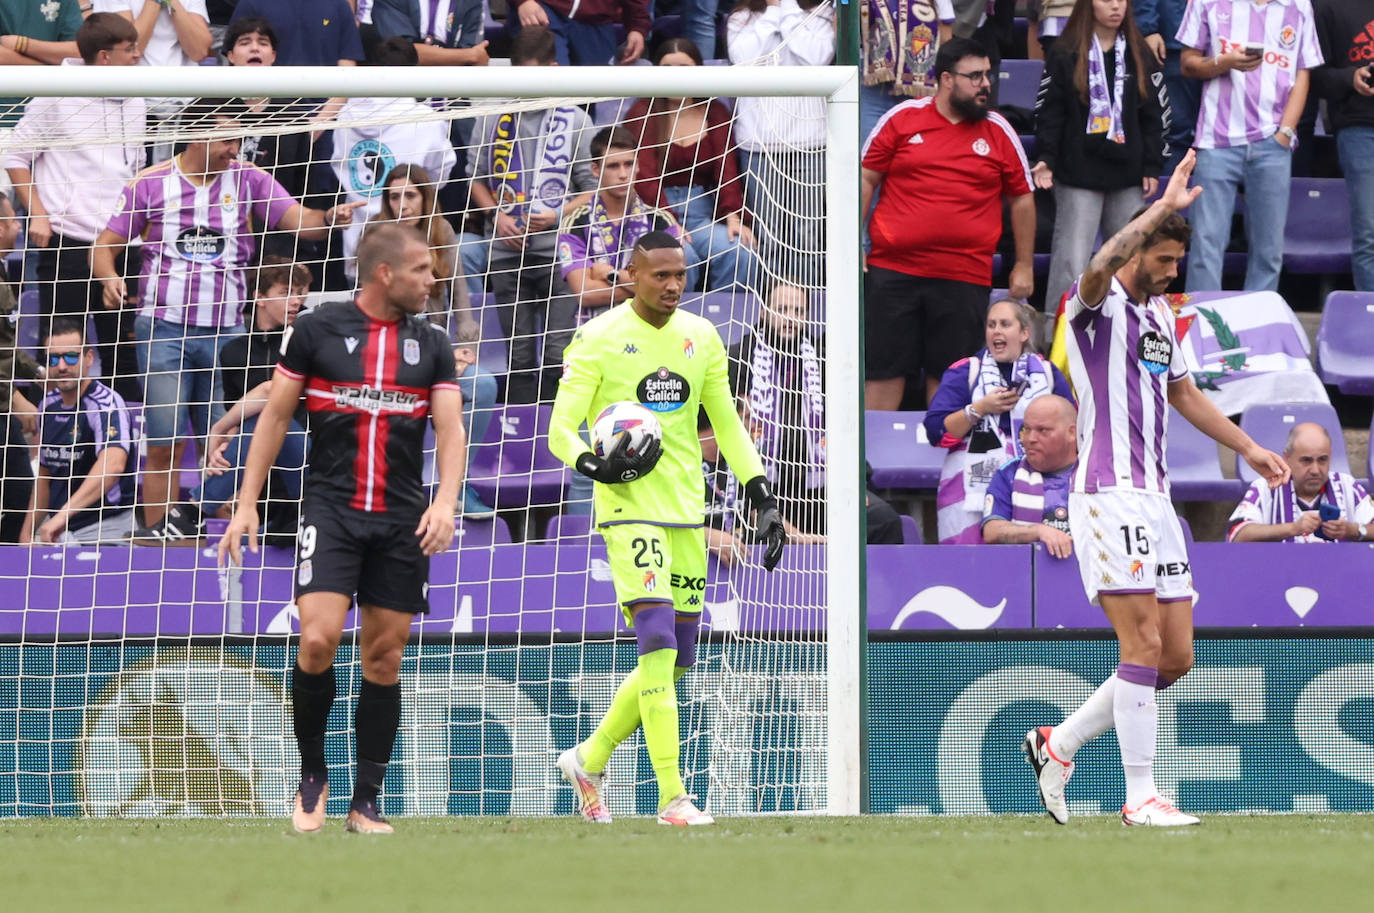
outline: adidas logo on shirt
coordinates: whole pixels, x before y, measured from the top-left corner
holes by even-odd
[[[908,144],[916,145],[917,144],[921,144],[924,142],[922,134],[918,133],[912,136],[908,141]]]

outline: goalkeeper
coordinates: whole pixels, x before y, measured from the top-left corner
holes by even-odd
[[[549,447],[556,456],[593,480],[595,516],[607,548],[618,602],[638,640],[639,666],[623,681],[599,727],[585,742],[560,754],[558,768],[575,789],[583,818],[602,824],[612,820],[601,797],[601,774],[613,750],[641,725],[659,788],[658,822],[670,825],[706,825],[714,822],[686,796],[679,764],[678,709],[674,682],[692,666],[705,586],[706,563],[701,452],[696,429],[698,408],[703,406],[716,431],[719,444],[756,511],[758,536],[767,543],[763,563],[770,572],[779,562],[787,538],[775,498],[749,436],[738,419],[728,379],[726,350],[712,323],[701,317],[676,311],[686,283],[686,259],[679,241],[662,231],[644,234],[634,246],[629,271],[633,297],[583,325],[569,344],[549,430]],[[663,429],[662,441],[627,455],[624,434],[602,458],[591,452],[577,430],[584,420],[590,428],[603,408],[620,401],[636,401],[655,411]]]

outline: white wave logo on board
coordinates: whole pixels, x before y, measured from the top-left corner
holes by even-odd
[[[890,626],[891,630],[899,630],[907,619],[919,613],[928,613],[937,616],[956,629],[965,630],[979,630],[991,627],[1002,614],[1007,604],[1007,598],[1003,599],[994,606],[985,606],[955,587],[939,585],[924,589],[913,596],[897,614]]]

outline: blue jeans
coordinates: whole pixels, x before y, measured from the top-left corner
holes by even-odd
[[[1180,51],[1172,49],[1167,52],[1164,68],[1164,83],[1170,104],[1170,122],[1166,136],[1170,149],[1170,154],[1164,165],[1164,174],[1170,174],[1192,144],[1194,137],[1200,101],[1202,81],[1185,77],[1181,73]]]
[[[1281,267],[1291,179],[1292,153],[1271,136],[1250,144],[1226,148],[1198,150],[1194,182],[1206,189],[1188,211],[1193,231],[1186,286],[1188,292],[1221,290],[1223,257],[1227,245],[1238,185],[1244,183],[1246,208],[1245,227],[1248,246],[1248,260],[1243,289],[1250,291],[1277,290]]]
[[[224,414],[222,378],[217,368],[219,353],[228,342],[246,332],[242,324],[231,327],[198,327],[140,315],[135,320],[137,364],[144,381],[146,444],[151,447],[170,447],[183,430],[189,416],[195,436],[204,437],[212,423]]]
[[[1352,255],[1352,269],[1355,288],[1360,291],[1374,291],[1374,173],[1370,164],[1374,159],[1374,126],[1349,126],[1339,131],[1337,135],[1338,154],[1347,185],[1351,205]]]
[[[591,25],[566,18],[545,4],[540,3],[548,18],[548,27],[555,39],[557,61],[560,66],[577,65],[606,65],[613,62],[616,53],[615,30],[612,24]],[[507,16],[508,29],[513,37],[521,28],[518,16]]]
[[[497,397],[498,387],[496,379],[492,374],[481,369],[480,365],[468,367],[457,380],[463,400],[463,420],[468,442],[467,461],[470,466],[477,446],[483,442],[494,413],[493,408]]]
[[[484,279],[489,269],[489,262],[492,239],[477,234],[465,232],[459,235],[459,253],[466,283],[474,306],[478,304],[485,293]]]
[[[894,106],[908,98],[904,95],[894,95],[890,93],[891,84],[860,86],[860,144],[861,148],[883,115]]]
[[[704,59],[715,59],[717,42],[716,16],[718,5],[717,0],[680,0],[679,11],[682,22],[682,37],[692,40],[696,44]],[[646,53],[651,52],[652,48],[646,48]]]
[[[240,486],[242,471],[246,463],[252,436],[259,416],[253,416],[244,422],[223,455],[232,466],[221,474],[205,476],[203,484],[190,492],[191,502],[199,503],[203,516],[213,516],[220,506],[233,500]],[[293,419],[289,425],[281,449],[271,468],[277,471],[285,487],[285,496],[290,499],[299,499],[301,493],[308,448],[307,430]]]
[[[738,240],[731,240],[725,222],[715,220],[715,194],[698,187],[664,186],[662,191],[670,210],[690,235],[692,247],[706,262],[707,279],[704,288],[706,292],[731,290],[736,286],[746,287],[752,285],[756,275],[757,265],[753,251]]]

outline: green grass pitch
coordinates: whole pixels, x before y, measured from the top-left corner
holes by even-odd
[[[752,913],[756,911],[1057,911],[1180,913],[1184,911],[1349,911],[1374,909],[1374,818],[1367,816],[1213,816],[1200,827],[1176,830],[1123,829],[1114,817],[1078,818],[1063,828],[1041,817],[951,818],[798,818],[732,819],[692,832],[658,826],[650,819],[625,819],[603,828],[572,819],[457,818],[396,820],[397,834],[387,839],[345,835],[338,820],[316,837],[295,836],[285,820],[11,820],[0,824],[0,908],[13,911],[81,910],[258,911],[515,911]]]

